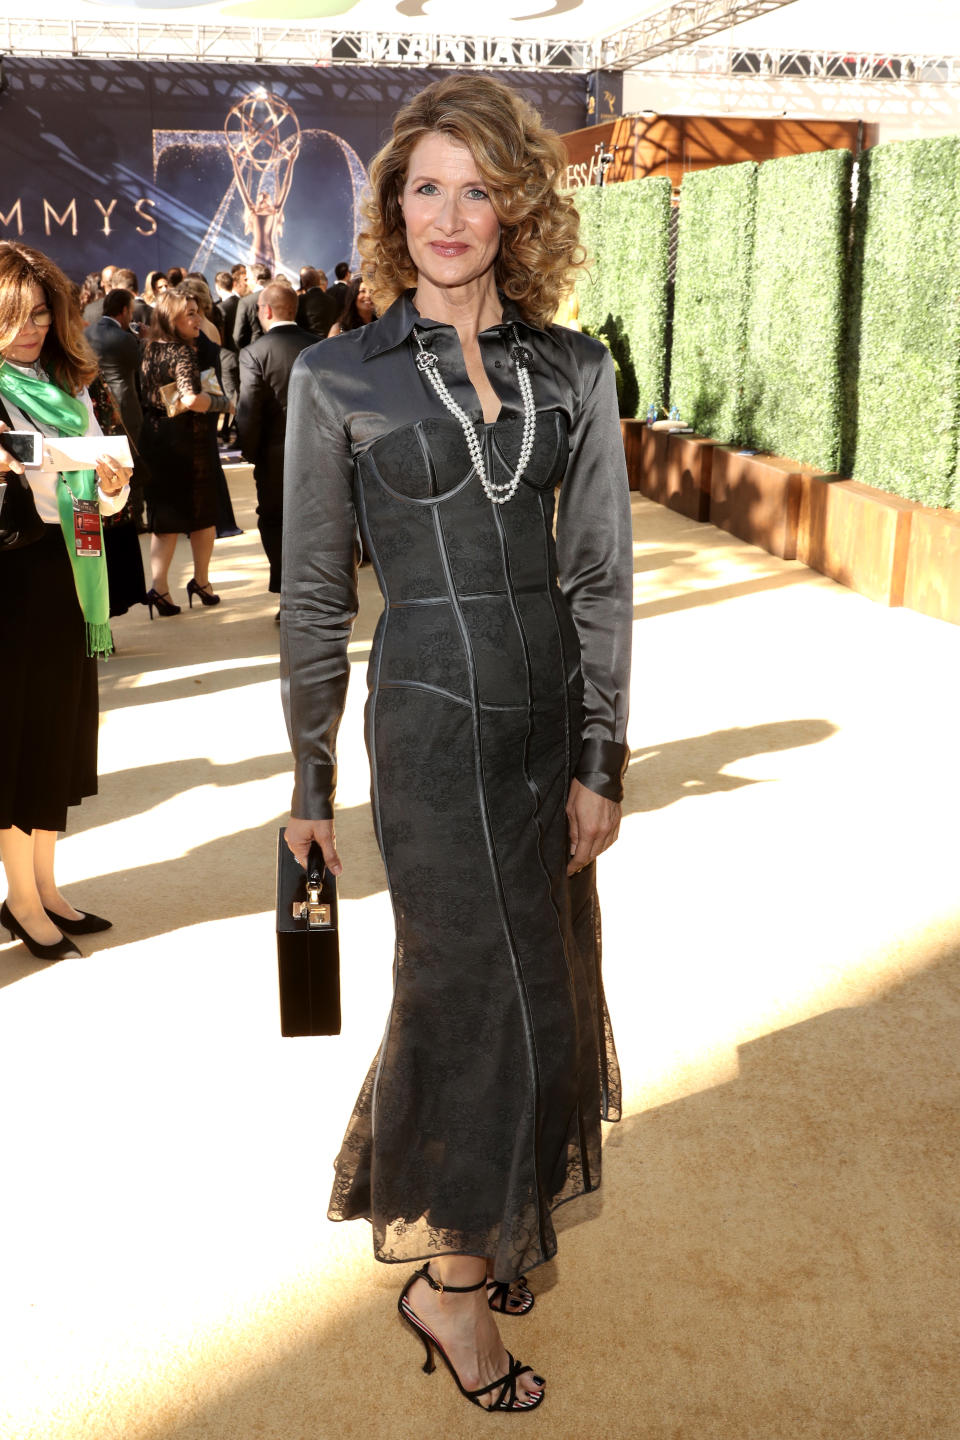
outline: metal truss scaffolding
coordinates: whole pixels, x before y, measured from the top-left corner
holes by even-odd
[[[594,67],[594,51],[591,42],[449,35],[395,34],[321,30],[302,26],[202,25],[41,20],[0,20],[0,53],[29,56],[239,63],[259,62],[318,65],[445,66],[461,68],[563,70],[586,71]]]
[[[883,81],[901,84],[960,84],[960,56],[928,53],[881,54],[866,52],[811,51],[790,49],[754,49],[723,47],[692,47],[665,56],[660,64],[643,65],[642,73],[746,79],[805,79],[817,81]]]
[[[693,44],[721,31],[785,7],[795,0],[677,0],[655,11],[628,28],[604,36],[601,46],[601,63],[605,69],[624,69],[631,68],[670,52]]]

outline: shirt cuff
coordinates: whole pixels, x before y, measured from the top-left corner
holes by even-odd
[[[623,802],[623,778],[629,759],[629,748],[626,743],[592,738],[586,738],[583,742],[574,777],[586,788],[616,803]]]
[[[333,803],[336,789],[337,771],[335,764],[308,763],[296,767],[294,788],[291,805],[291,815],[297,819],[318,820],[333,820]]]

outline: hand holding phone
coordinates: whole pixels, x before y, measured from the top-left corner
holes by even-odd
[[[9,470],[17,474],[23,474],[25,467],[38,468],[42,465],[42,435],[32,431],[14,431],[0,421],[0,471]]]

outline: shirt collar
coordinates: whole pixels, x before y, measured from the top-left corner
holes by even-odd
[[[364,361],[396,348],[408,339],[415,326],[424,331],[453,328],[446,324],[422,317],[413,303],[413,290],[406,290],[390,306],[381,318],[363,327],[361,343]],[[516,325],[551,339],[549,331],[531,322],[524,317],[515,303],[500,294],[503,311],[502,327]]]

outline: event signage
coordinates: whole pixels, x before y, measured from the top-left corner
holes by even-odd
[[[260,260],[293,276],[304,263],[331,271],[338,260],[357,261],[355,245],[369,161],[388,133],[395,110],[416,91],[448,71],[391,67],[226,66],[189,63],[16,58],[4,61],[6,88],[0,98],[4,161],[0,175],[0,239],[20,239],[49,253],[75,280],[109,262],[135,269],[142,280],[149,270],[177,265],[209,275],[240,261]],[[561,133],[584,125],[584,76],[554,71],[503,74]]]

